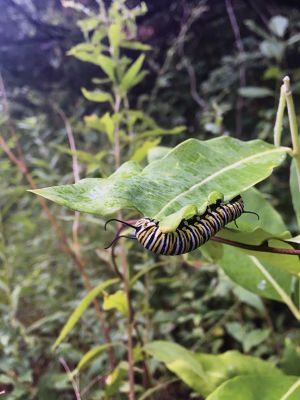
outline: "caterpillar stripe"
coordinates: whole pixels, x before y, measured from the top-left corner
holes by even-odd
[[[105,226],[112,221],[118,221],[134,229],[136,234],[125,236],[117,234],[115,238],[107,248],[114,246],[119,239],[123,237],[136,240],[146,249],[154,253],[164,255],[180,255],[194,250],[206,242],[227,224],[235,220],[243,213],[248,213],[255,214],[259,218],[258,214],[254,212],[244,210],[244,204],[240,194],[226,204],[220,200],[208,207],[204,214],[200,215],[195,215],[187,220],[182,220],[177,229],[173,232],[162,232],[159,225],[159,221],[149,218],[141,218],[133,225],[128,222],[115,219],[111,219],[106,222]]]
[[[143,218],[137,221],[134,226],[136,230],[135,237],[142,246],[153,253],[164,255],[178,255],[190,252],[194,250],[205,243],[227,224],[237,219],[244,211],[244,204],[240,195],[226,204],[219,201],[215,204],[210,206],[203,215],[195,215],[191,218],[181,222],[176,231],[164,233],[160,230],[159,222],[149,218]]]

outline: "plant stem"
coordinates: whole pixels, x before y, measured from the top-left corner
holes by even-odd
[[[132,305],[131,301],[129,268],[126,255],[126,251],[122,240],[120,246],[120,252],[122,271],[122,278],[124,286],[124,290],[126,295],[129,313],[128,315],[127,328],[127,346],[128,368],[129,394],[129,400],[135,400],[135,394],[134,387],[135,383],[134,376],[134,365],[133,348],[133,344],[134,314]],[[120,167],[121,161],[120,139],[119,130],[119,124],[116,122],[114,134],[115,143],[114,147],[115,163],[116,169]],[[119,93],[117,87],[114,90],[114,96],[115,100],[114,107],[114,112],[117,113],[120,111],[121,101],[121,97]],[[121,211],[118,211],[118,219],[121,220],[123,219]],[[119,225],[119,229],[122,227]]]
[[[276,248],[267,246],[257,245],[253,245],[241,243],[218,237],[215,236],[209,239],[223,244],[227,244],[232,246],[252,251],[254,251],[272,253],[282,254],[289,255],[294,255],[299,256],[300,254],[300,250],[296,249]]]
[[[287,75],[283,80],[284,84],[284,88],[287,106],[288,112],[289,121],[291,137],[292,141],[293,149],[292,155],[295,159],[296,163],[297,174],[299,190],[300,190],[300,146],[298,126],[297,121],[292,93],[290,85],[290,79]]]
[[[264,267],[255,256],[249,256],[250,258],[256,266],[265,277],[270,283],[279,295],[290,310],[291,312],[298,321],[300,321],[300,312],[292,301],[290,297],[288,295],[280,286],[274,279],[271,275]]]
[[[289,389],[280,399],[281,400],[288,400],[293,392],[300,386],[300,379],[298,379]]]
[[[284,83],[281,87],[280,92],[280,96],[279,103],[276,115],[276,119],[274,129],[274,145],[279,147],[281,144],[281,136],[283,124],[283,118],[286,105],[285,87]]]
[[[71,382],[74,392],[76,400],[81,400],[81,397],[79,388],[71,372],[69,367],[64,359],[65,358],[60,357],[59,360],[65,370],[67,374],[69,379]]]

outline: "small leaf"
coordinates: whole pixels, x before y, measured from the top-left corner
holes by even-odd
[[[267,80],[268,79],[277,79],[283,76],[283,71],[277,66],[273,66],[268,68],[267,69],[264,73],[263,78],[263,79]]]
[[[184,126],[180,126],[170,129],[166,129],[159,127],[146,131],[143,132],[139,134],[139,139],[144,138],[152,137],[155,136],[170,135],[174,135],[179,134],[186,130],[186,127]]]
[[[122,79],[120,85],[120,87],[124,93],[131,87],[135,84],[135,80],[142,67],[142,65],[144,61],[145,55],[141,54],[138,58],[129,68]]]
[[[104,114],[104,115],[100,120],[100,122],[104,125],[105,129],[105,133],[107,134],[109,140],[113,145],[114,141],[114,129],[115,129],[113,120],[108,112]]]
[[[109,78],[113,81],[115,80],[115,74],[114,76],[115,68],[116,66],[114,60],[106,56],[102,55],[98,55],[95,61],[96,64],[100,66]]]
[[[250,332],[246,334],[244,339],[242,343],[244,352],[249,352],[253,347],[257,346],[263,342],[269,337],[270,333],[270,329],[255,329]]]
[[[119,391],[120,387],[122,384],[123,380],[127,374],[127,367],[125,363],[121,362],[113,371],[110,375],[107,376],[106,381],[105,393],[108,398],[112,398],[110,397]]]
[[[96,297],[108,287],[118,282],[120,279],[115,278],[113,279],[107,280],[101,283],[93,289],[84,297],[76,308],[73,312],[64,326],[61,331],[58,337],[52,347],[53,351],[64,339],[78,321],[87,308],[93,300]]]
[[[80,28],[83,31],[88,32],[95,29],[99,24],[100,22],[100,20],[94,17],[90,17],[90,18],[83,19],[78,21],[77,24]]]
[[[288,27],[289,23],[289,19],[283,16],[279,15],[277,16],[272,17],[269,23],[269,27],[272,32],[276,35],[281,38],[283,37]]]
[[[114,346],[118,346],[123,345],[120,343],[115,342],[111,343],[107,343],[103,345],[97,346],[88,351],[81,359],[76,368],[72,373],[72,375],[74,375],[84,368],[93,360],[103,352],[108,349]]]
[[[270,89],[262,87],[252,87],[248,86],[250,87],[244,87],[239,89],[239,94],[244,97],[249,98],[262,98],[274,95],[272,91]]]
[[[271,39],[269,40],[265,40],[260,43],[260,49],[261,53],[270,59],[275,59],[279,62],[282,58],[284,53],[285,48],[284,44],[276,40]]]
[[[121,39],[121,28],[120,24],[116,23],[112,24],[111,24],[108,29],[108,36],[111,48],[113,49],[113,53],[116,54],[118,53],[118,50]]]
[[[144,51],[148,51],[152,49],[152,48],[150,45],[144,44],[140,42],[134,41],[122,41],[120,45],[121,47],[135,50]]]
[[[116,309],[122,314],[126,316],[128,316],[129,313],[128,308],[128,303],[125,291],[119,290],[113,294],[108,294],[104,293],[104,297],[103,308],[105,310]]]
[[[101,91],[98,90],[94,91],[89,91],[84,88],[81,88],[82,92],[85,97],[86,98],[91,101],[96,102],[108,102],[112,103],[113,101],[112,96],[108,93]]]
[[[287,45],[290,46],[291,46],[299,42],[300,40],[300,33],[299,33],[292,35],[287,41]]]
[[[142,145],[143,146],[141,146],[135,150],[134,154],[131,156],[130,160],[138,162],[141,162],[147,155],[149,151],[150,150],[155,147],[160,143],[160,139],[154,139],[156,140],[148,141],[144,141]]]

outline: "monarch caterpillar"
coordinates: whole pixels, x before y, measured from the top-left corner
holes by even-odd
[[[146,249],[154,253],[164,255],[178,255],[190,252],[194,250],[205,243],[228,223],[234,221],[244,213],[252,213],[260,217],[255,213],[244,210],[244,203],[241,196],[239,195],[225,204],[222,200],[217,200],[215,204],[210,205],[202,215],[197,214],[190,218],[182,220],[177,228],[174,232],[162,232],[159,226],[159,222],[153,219],[144,217],[140,219],[133,225],[127,222],[116,219],[112,219],[106,222],[105,226],[112,221],[118,221],[126,225],[135,229],[135,235],[125,236],[121,235],[117,235],[111,244],[107,248],[113,245],[119,238],[124,237],[137,240]]]

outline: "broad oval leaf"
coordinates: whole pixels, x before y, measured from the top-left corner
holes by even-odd
[[[202,353],[194,353],[175,343],[164,341],[156,341],[148,343],[145,347],[145,351],[157,360],[164,363],[168,369],[174,373],[198,393],[206,397],[221,384],[234,376],[243,375],[254,373],[260,373],[265,375],[280,376],[282,375],[281,371],[275,368],[273,364],[262,360],[258,358],[244,355],[236,351],[231,351],[218,355],[213,355]]]
[[[207,397],[207,400],[255,400],[259,399],[266,400],[298,400],[300,397],[300,386],[298,386],[287,398],[286,395],[291,388],[299,378],[298,377],[284,376],[268,376],[257,374],[253,374],[255,375],[240,376],[233,378],[226,382],[214,391],[211,395]]]
[[[114,284],[120,280],[118,278],[114,278],[105,281],[101,283],[93,289],[84,297],[76,308],[73,312],[64,326],[61,331],[58,337],[52,347],[52,351],[59,345],[74,326],[87,308],[96,296],[97,296],[102,292],[109,286]]]
[[[201,209],[207,200],[210,193],[216,191],[224,194],[226,201],[241,193],[270,175],[274,167],[278,166],[284,159],[288,148],[280,147],[275,147],[260,140],[244,142],[228,137],[222,137],[202,142],[193,138],[185,141],[176,147],[160,160],[153,162],[143,169],[136,162],[128,162],[122,165],[116,172],[106,179],[91,178],[82,180],[74,185],[59,186],[35,190],[33,192],[71,209],[105,216],[113,213],[122,208],[134,208],[145,216],[161,219],[179,210],[187,205],[193,204]]]

